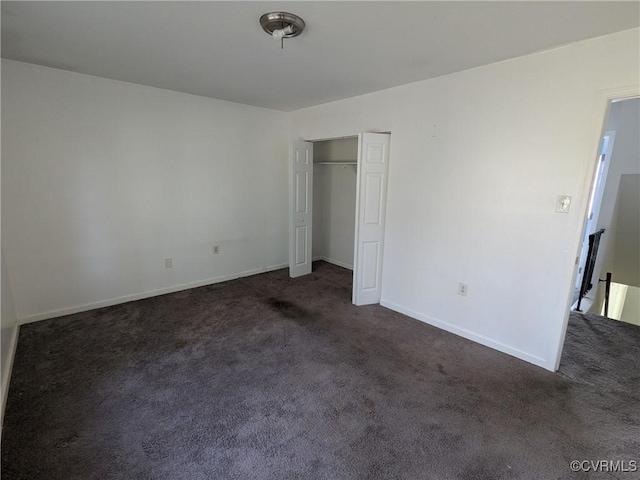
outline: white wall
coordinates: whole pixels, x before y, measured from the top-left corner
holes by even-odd
[[[640,326],[640,288],[631,286],[627,286],[626,291],[625,299],[620,318],[621,322],[622,321]]]
[[[357,171],[355,165],[322,165],[314,165],[313,236],[313,258],[320,258],[343,267],[353,269],[355,224],[356,186],[356,175]],[[357,157],[358,142],[357,137],[314,143],[314,162],[331,161],[355,161]]]
[[[366,131],[392,131],[382,304],[552,370],[556,365],[563,336],[576,255],[578,251],[603,114],[602,90],[638,84],[640,30],[636,29],[484,67],[298,111],[291,113],[292,138],[331,138]],[[554,213],[557,195],[572,195],[573,203],[570,214]],[[469,283],[468,297],[456,295],[460,281]]]
[[[287,264],[288,116],[284,113],[16,62],[2,60],[2,222],[3,244],[19,320],[39,319],[175,289],[182,285],[196,285]],[[173,258],[173,269],[164,268],[164,258]],[[220,244],[220,255],[212,255],[213,243]]]
[[[608,307],[606,314],[608,318],[640,326],[640,288],[614,282],[611,282]],[[605,316],[605,308],[607,306],[603,294],[596,308],[592,308],[592,312]]]
[[[7,275],[4,257],[4,252],[0,252],[1,266],[1,321],[0,338],[1,342],[0,347],[0,373],[1,377],[0,396],[0,422],[3,420],[13,359],[17,339],[18,327],[9,280]]]
[[[617,225],[615,239],[613,273],[618,283],[640,287],[640,174],[623,174],[620,178],[617,206]],[[640,129],[639,131],[639,144],[640,142]]]

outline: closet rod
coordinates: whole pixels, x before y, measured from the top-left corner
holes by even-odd
[[[357,161],[326,161],[322,162],[314,162],[314,164],[325,165],[357,165]]]

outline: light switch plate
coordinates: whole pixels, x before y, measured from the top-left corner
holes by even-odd
[[[570,196],[558,196],[557,198],[555,212],[558,213],[568,213],[569,211],[572,197]]]

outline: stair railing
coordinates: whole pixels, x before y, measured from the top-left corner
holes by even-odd
[[[609,300],[610,294],[610,290],[612,278],[612,274],[611,272],[607,272],[605,280],[599,278],[599,282],[606,282],[605,285],[604,309],[604,317],[608,317]]]
[[[597,253],[601,237],[605,230],[606,229],[601,229],[589,235],[588,238],[589,243],[588,252],[584,268],[582,274],[582,281],[576,311],[581,312],[581,301],[591,289],[593,286],[592,281],[595,265]]]

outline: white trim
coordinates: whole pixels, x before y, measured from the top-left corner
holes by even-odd
[[[18,324],[23,325],[29,323],[87,311],[95,309],[143,299],[166,294],[213,284],[253,275],[281,269],[288,267],[288,263],[281,264],[227,275],[163,288],[119,297],[61,309],[18,318]]]
[[[2,391],[0,402],[1,402],[0,409],[0,433],[3,422],[9,386],[18,339],[19,329],[19,324],[15,324],[12,329],[12,336],[9,347],[9,353],[5,369],[2,373],[1,385]]]
[[[312,257],[312,261],[324,261],[328,263],[333,264],[340,267],[354,271],[353,270],[353,265],[347,264],[347,263],[332,259],[328,257],[322,256],[314,256],[316,257]]]
[[[462,337],[512,356],[548,370],[554,371],[554,366],[552,362],[528,353],[514,347],[502,343],[485,336],[457,326],[456,325],[421,314],[413,310],[381,298],[380,305],[418,320]]]

